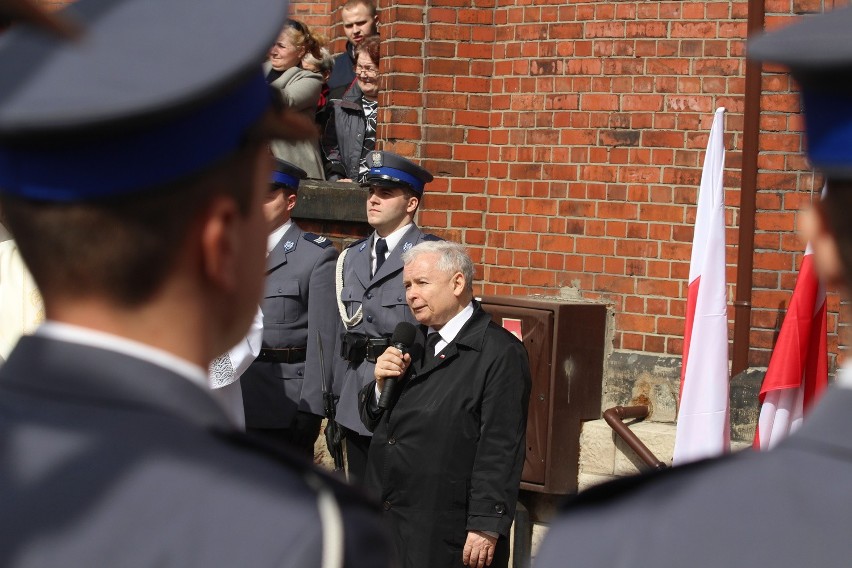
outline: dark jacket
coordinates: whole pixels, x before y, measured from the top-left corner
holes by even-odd
[[[318,529],[325,516],[317,498],[317,487],[331,490],[342,514],[345,565],[384,567],[389,564],[389,546],[383,544],[381,518],[347,489],[294,458],[262,448],[232,428],[224,412],[203,388],[159,365],[113,351],[34,336],[22,338],[0,370],[0,544],[0,565],[6,567],[81,566],[164,567],[258,566],[320,567],[324,537],[339,544],[338,527],[328,533]]]
[[[357,181],[366,128],[366,119],[362,103],[362,93],[357,83],[344,95],[342,100],[332,100],[333,108],[325,128],[322,144],[326,180],[334,181],[343,178],[348,178]]]
[[[339,54],[334,57],[334,63],[331,74],[328,81],[331,99],[340,99],[353,83],[355,77],[354,68],[355,64],[354,49],[355,46],[348,41],[344,52]]]
[[[374,432],[369,454],[365,484],[382,502],[404,568],[440,568],[462,566],[462,549],[469,530],[491,531],[507,538],[514,514],[524,457],[527,410],[531,384],[527,355],[523,344],[496,323],[476,304],[473,316],[430,366],[422,367],[425,328],[421,326],[416,345],[411,349],[413,362],[406,377],[397,386],[390,410],[379,412],[374,401],[374,381],[362,390],[361,405],[363,423]],[[498,540],[498,555],[505,564],[508,558],[506,538]]]

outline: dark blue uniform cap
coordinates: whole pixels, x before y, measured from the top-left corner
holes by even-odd
[[[275,163],[275,168],[272,174],[272,184],[277,187],[281,187],[293,190],[298,190],[299,184],[299,180],[307,178],[307,173],[302,169],[288,162],[276,158]]]
[[[421,196],[425,185],[433,180],[433,176],[426,170],[407,159],[392,152],[380,151],[372,151],[367,156],[366,162],[369,170],[366,176],[366,184],[371,185],[379,185],[393,187],[408,187]]]
[[[33,199],[70,202],[116,196],[158,186],[198,173],[234,152],[245,140],[246,131],[270,108],[274,98],[263,77],[260,65],[287,17],[286,0],[80,0],[65,10],[64,15],[82,28],[82,39],[71,42],[21,24],[0,36],[0,192]]]
[[[852,7],[838,9],[816,16],[805,17],[803,21],[785,28],[758,36],[748,41],[748,58],[782,64],[789,67],[800,88],[805,111],[804,115],[807,135],[807,153],[812,164],[830,177],[841,179],[852,179]]]

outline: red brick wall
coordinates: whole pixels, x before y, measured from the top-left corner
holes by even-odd
[[[436,175],[420,212],[419,224],[468,245],[476,260],[483,294],[574,294],[611,303],[615,316],[614,348],[657,354],[681,354],[687,275],[701,164],[714,109],[722,105],[728,109],[725,139],[729,298],[733,301],[738,239],[745,68],[743,57],[748,1],[444,0],[380,0],[384,84],[379,133],[384,147],[418,159]],[[750,365],[766,366],[793,288],[804,245],[794,234],[798,212],[818,191],[823,181],[809,171],[802,153],[800,104],[794,86],[785,72],[769,65],[764,69],[753,280]],[[292,15],[327,33],[337,50],[343,46],[337,0],[291,2]],[[766,0],[767,28],[774,28],[806,13],[819,12],[847,2],[839,0]],[[829,343],[832,354],[839,352],[840,302],[833,294],[829,299]]]
[[[729,298],[733,301],[736,281],[744,100],[744,46],[748,1],[625,1],[433,0],[427,4],[408,0],[381,1],[384,85],[380,132],[385,147],[421,160],[438,178],[429,188],[419,224],[467,244],[478,262],[483,294],[574,294],[611,303],[615,314],[615,349],[681,355],[687,275],[701,166],[714,108],[726,106],[726,186]],[[770,66],[764,69],[752,301],[751,366],[766,365],[793,287],[804,246],[794,233],[798,210],[809,202],[822,183],[803,158],[799,99],[787,74]],[[841,2],[810,0],[766,0],[767,28],[777,27],[802,14],[830,9]],[[830,349],[838,352],[838,297],[830,296]]]

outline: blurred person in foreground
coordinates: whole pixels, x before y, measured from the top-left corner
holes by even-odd
[[[362,390],[360,399],[363,423],[373,432],[364,486],[381,499],[404,568],[507,567],[509,556],[509,533],[514,515],[525,452],[526,420],[531,381],[526,349],[518,339],[496,323],[473,298],[473,263],[460,243],[430,241],[418,245],[403,253],[403,279],[408,305],[420,326],[413,346],[405,353],[392,345],[375,361],[375,380]],[[397,379],[385,411],[378,405],[387,378]]]
[[[367,38],[378,34],[378,15],[375,0],[346,0],[341,9],[341,17],[344,31],[347,41],[344,52],[335,56],[334,68],[328,81],[331,99],[340,99],[347,90],[353,85],[355,78],[354,68],[356,64],[355,48]]]
[[[356,47],[355,84],[344,94],[341,100],[332,101],[332,108],[322,140],[326,178],[330,181],[339,181],[364,183],[370,168],[367,162],[367,155],[376,148],[377,119],[381,77],[380,70],[380,37],[371,35]]]
[[[662,473],[619,480],[587,490],[570,502],[552,525],[536,559],[536,568],[554,568],[568,565],[619,567],[638,566],[673,567],[694,566],[791,567],[812,566],[848,566],[852,557],[852,541],[849,537],[852,466],[852,367],[847,363],[838,372],[836,386],[828,390],[797,432],[766,453],[745,452],[720,459],[702,461]],[[852,285],[852,43],[848,40],[852,24],[852,8],[841,8],[820,16],[807,16],[799,23],[748,41],[749,58],[788,66],[801,89],[810,162],[827,177],[827,192],[822,201],[817,201],[800,218],[801,235],[813,248],[816,267],[824,283],[848,294]]]
[[[369,505],[298,458],[257,444],[237,431],[209,393],[207,371],[210,361],[244,336],[258,304],[263,278],[267,231],[262,212],[272,166],[266,144],[271,137],[298,138],[311,130],[311,123],[283,113],[264,81],[260,62],[286,17],[286,3],[274,0],[79,0],[65,11],[81,28],[82,40],[70,43],[17,23],[0,41],[0,206],[44,300],[46,321],[32,336],[22,338],[0,370],[0,520],[0,565],[15,567],[70,566],[388,566],[388,556],[380,522]]]

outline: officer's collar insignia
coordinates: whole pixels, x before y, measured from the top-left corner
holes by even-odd
[[[365,242],[361,244],[358,250],[360,252],[364,250],[366,246],[366,242]]]
[[[411,242],[405,242],[402,248],[403,252],[405,252],[409,250],[413,246]]]
[[[284,245],[284,249],[285,251],[289,251],[293,249],[295,245],[296,244],[292,241],[288,241],[290,240],[286,241]]]
[[[383,165],[382,154],[379,152],[373,152],[371,155],[371,162],[373,168],[379,168]]]

